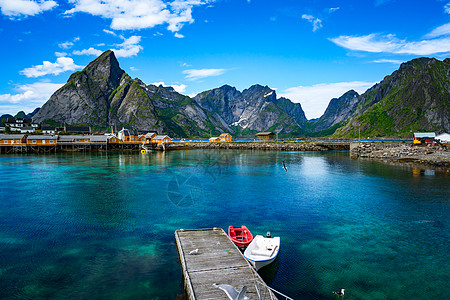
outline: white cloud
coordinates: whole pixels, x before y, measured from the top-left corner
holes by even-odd
[[[44,61],[42,65],[39,65],[27,68],[19,72],[27,77],[38,77],[50,74],[57,75],[63,72],[68,71],[73,71],[77,69],[81,69],[82,67],[75,64],[72,58],[64,57],[59,57],[54,64],[48,61]]]
[[[63,57],[69,55],[65,52],[55,52],[55,56],[59,57]]]
[[[378,59],[380,60],[375,60],[372,62],[377,63],[390,63],[398,65],[402,63],[404,61],[399,60],[389,59]]]
[[[444,6],[444,11],[448,14],[450,14],[450,2],[448,3]]]
[[[177,32],[173,35],[177,38],[184,38],[184,35],[180,34]]]
[[[313,30],[314,32],[322,27],[322,20],[321,20],[318,18],[313,17],[315,16],[303,14],[302,17],[302,19],[304,19],[308,21],[313,24]]]
[[[175,32],[179,31],[185,23],[193,23],[192,13],[192,9],[197,6],[208,5],[216,0],[175,0],[169,3],[161,0],[123,0],[119,1],[115,0],[69,0],[69,2],[74,3],[74,7],[64,13],[67,14],[73,14],[79,12],[87,13],[107,19],[111,19],[111,28],[117,30],[129,30],[149,28],[166,24],[168,30]]]
[[[448,35],[450,35],[450,23],[446,23],[448,24],[445,24],[436,28],[426,35],[424,37],[430,39]]]
[[[161,86],[168,87],[172,87],[176,92],[181,93],[185,92],[187,86],[183,84],[177,85],[171,84],[173,85],[167,85],[163,82],[156,82],[151,84],[158,86],[163,85]]]
[[[5,113],[16,114],[17,112],[22,110],[26,112],[32,112],[35,108],[40,107],[49,99],[51,95],[63,85],[62,83],[38,82],[31,84],[20,85],[15,89],[19,92],[16,94],[0,94],[0,112]]]
[[[69,49],[73,47],[75,41],[76,42],[80,40],[80,38],[79,37],[75,37],[73,40],[73,42],[69,41],[67,41],[63,43],[58,44],[59,47],[63,49]]]
[[[332,13],[340,9],[340,7],[336,7],[334,8],[329,8],[328,11],[330,13]]]
[[[59,47],[63,49],[71,49],[69,48],[73,47],[74,43],[72,42],[67,41],[67,42],[62,43],[58,44]]]
[[[119,47],[118,49],[112,49],[117,57],[128,57],[137,55],[138,53],[142,48],[139,44],[142,37],[138,36],[131,36],[130,38],[123,40],[125,41],[121,44],[115,45]]]
[[[221,75],[227,70],[225,69],[191,69],[187,70],[183,70],[183,74],[186,74],[186,79],[191,80],[196,80],[208,77],[217,76]]]
[[[139,45],[141,38],[140,36],[132,36],[129,38],[120,37],[124,40],[122,44],[116,44],[117,49],[111,49],[115,54],[116,57],[129,57],[137,55],[142,48],[143,47]],[[102,55],[103,51],[91,47],[87,49],[73,51],[73,55],[90,55],[97,56]]]
[[[294,102],[301,103],[303,109],[308,119],[320,117],[323,114],[331,99],[339,97],[348,91],[352,89],[361,94],[375,84],[372,82],[354,81],[352,82],[326,83],[309,86],[301,86],[289,88],[282,92],[279,92],[279,96],[286,97]]]
[[[440,53],[445,53],[450,52],[450,37],[446,37],[437,39],[425,40],[410,42],[398,39],[396,36],[391,34],[387,35],[370,34],[363,36],[340,36],[336,38],[332,38],[329,40],[340,46],[351,50],[378,53],[389,53],[402,54],[425,55],[430,55]]]
[[[42,0],[38,1],[26,0],[0,0],[0,8],[3,15],[9,16],[13,18],[23,16],[33,16],[45,11],[52,9],[58,5],[55,1],[50,0],[48,1]]]
[[[90,48],[81,50],[82,51],[78,50],[73,51],[73,54],[76,55],[91,55],[98,56],[102,54],[103,52],[101,50],[95,49],[91,47]]]
[[[116,36],[118,35],[114,32],[106,29],[104,29],[103,32],[104,32],[111,35]]]

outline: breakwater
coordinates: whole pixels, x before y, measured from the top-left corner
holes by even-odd
[[[356,159],[360,158],[363,159],[373,159],[385,162],[393,163],[417,165],[425,165],[437,167],[443,167],[447,169],[450,167],[450,152],[447,147],[418,145],[399,143],[352,143],[350,153],[351,158]]]
[[[321,151],[344,150],[350,150],[350,142],[189,142],[184,145],[184,147],[192,149],[225,149],[248,150],[261,150],[284,151]],[[167,149],[180,149],[183,145],[174,143]]]

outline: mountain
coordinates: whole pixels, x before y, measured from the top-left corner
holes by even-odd
[[[0,117],[0,122],[6,121],[6,119],[10,118],[14,118],[12,115],[8,114],[2,114]]]
[[[391,136],[406,137],[411,136],[413,132],[424,131],[441,132],[450,130],[450,58],[440,61],[433,58],[418,58],[402,64],[398,70],[387,76],[380,82],[358,97],[355,111],[344,126],[335,131],[334,137],[357,137],[360,130],[361,136]]]
[[[33,110],[33,112],[27,114],[26,115],[24,111],[19,111],[14,117],[14,118],[27,119],[32,119],[32,118],[40,109],[41,108],[37,108]]]
[[[121,69],[113,52],[109,50],[105,52],[79,72],[72,74],[65,85],[55,92],[36,114],[33,118],[34,122],[49,123],[53,122],[74,125],[87,124],[99,129],[103,129],[113,126],[119,127],[123,126],[130,127],[140,130],[154,130],[174,136],[203,136],[212,132],[225,132],[226,128],[211,115],[190,98],[176,92],[170,87],[146,85],[139,79],[133,79]]]
[[[203,92],[194,97],[194,100],[198,102],[200,106],[208,111],[226,127],[235,132],[242,134],[260,131],[270,131],[288,133],[297,133],[301,131],[301,126],[307,121],[304,113],[299,103],[293,103],[289,99],[283,98],[277,99],[276,92],[267,86],[255,85],[240,92],[235,88],[228,85],[222,87]]]
[[[133,79],[121,69],[113,51],[106,51],[82,70],[71,75],[66,84],[53,94],[41,109],[27,115],[20,111],[19,116],[32,117],[34,122],[53,124],[89,125],[98,131],[107,130],[110,126],[123,127],[131,127],[138,130],[154,130],[158,132],[180,137],[208,136],[228,132],[236,136],[248,136],[261,131],[271,131],[288,136],[318,136],[357,137],[360,130],[362,136],[393,136],[406,137],[417,131],[449,132],[450,66],[450,58],[443,61],[430,58],[415,59],[401,65],[399,69],[361,95],[352,90],[337,98],[331,100],[323,116],[316,120],[307,120],[300,104],[285,98],[277,98],[276,91],[266,86],[254,85],[240,92],[235,88],[227,85],[200,93],[193,98],[178,93],[171,87],[147,85],[137,78]]]
[[[359,94],[353,90],[350,90],[338,98],[334,98],[330,101],[328,106],[323,115],[315,122],[312,130],[316,132],[326,130],[334,125],[346,120],[353,115],[358,103],[358,98]]]

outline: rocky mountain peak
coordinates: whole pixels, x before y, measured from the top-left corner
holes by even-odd
[[[80,72],[75,73],[70,76],[68,82],[78,82],[83,81],[83,77],[87,77],[94,84],[100,86],[102,91],[106,92],[114,89],[121,84],[120,83],[122,76],[125,72],[121,69],[113,51],[109,50],[103,53],[96,59],[90,63]]]

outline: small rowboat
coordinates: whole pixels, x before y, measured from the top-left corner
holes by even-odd
[[[252,242],[249,245],[244,252],[244,256],[253,266],[257,271],[261,268],[273,262],[276,258],[278,254],[280,245],[280,237],[271,238],[268,232],[268,237],[264,237],[260,235],[256,235]]]
[[[240,248],[244,249],[252,242],[253,238],[252,234],[251,233],[246,226],[237,227],[229,226],[228,230],[228,234],[231,240]]]

